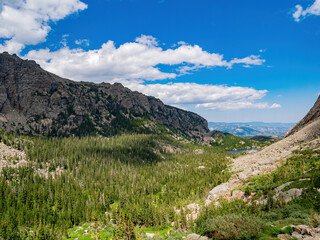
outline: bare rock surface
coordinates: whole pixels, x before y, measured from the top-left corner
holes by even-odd
[[[278,239],[283,240],[291,239],[293,237],[291,235],[287,234],[279,234],[277,237]]]
[[[193,233],[194,234],[190,234],[184,239],[187,240],[209,240],[209,238],[207,237],[198,235]]]
[[[294,231],[292,234],[292,238],[295,238],[299,240],[319,240],[320,238],[320,230],[319,228],[315,228],[305,225],[300,225],[296,226],[292,226],[292,227]]]
[[[26,156],[24,152],[22,151],[17,150],[2,143],[0,143],[0,171],[5,167],[18,167],[27,165]]]
[[[49,175],[54,178],[57,176],[62,174],[64,170],[63,169],[59,167],[54,171],[49,172],[49,166],[43,169],[35,167],[36,165],[35,163],[27,159],[25,152],[6,145],[4,143],[0,142],[0,174],[2,169],[7,167],[10,168],[15,168],[24,167],[28,165],[32,167],[35,172],[36,173],[40,176],[46,178],[50,177],[49,176]]]

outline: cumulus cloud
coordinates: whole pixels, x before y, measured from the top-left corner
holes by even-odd
[[[240,59],[236,58],[230,61],[230,66],[232,66],[234,64],[244,64],[244,67],[250,67],[252,65],[262,65],[265,61],[265,60],[260,58],[260,56],[253,55]]]
[[[88,46],[90,45],[90,41],[87,39],[79,39],[75,41],[76,46],[77,45]]]
[[[266,103],[257,102],[266,95],[267,90],[256,90],[252,88],[240,87],[230,87],[222,85],[188,83],[146,84],[146,81],[173,79],[200,69],[218,67],[232,68],[236,64],[240,64],[246,67],[254,65],[261,65],[266,61],[259,56],[253,55],[243,58],[234,58],[228,61],[224,58],[222,54],[207,52],[197,45],[190,45],[184,42],[180,42],[174,47],[167,49],[163,49],[160,45],[158,40],[152,36],[141,35],[132,42],[125,43],[117,47],[113,41],[109,41],[101,46],[101,48],[87,51],[81,48],[71,49],[67,46],[55,51],[44,49],[30,51],[24,58],[34,59],[44,68],[49,71],[64,77],[81,81],[104,82],[120,82],[124,85],[129,88],[160,99],[166,103],[174,106],[191,105],[198,108],[217,109],[222,109],[226,110],[248,108],[275,108],[281,106],[276,104],[270,105]],[[171,66],[170,71],[165,71],[160,69],[159,65]]]
[[[258,102],[267,94],[268,90],[257,90],[253,88],[218,85],[207,84],[187,83],[150,84],[145,84],[141,81],[124,81],[123,84],[129,88],[143,93],[147,95],[155,96],[163,101],[167,104],[174,106],[189,105],[193,105],[197,108],[204,108],[214,110],[234,110],[251,108],[262,109],[266,109],[281,108],[279,104],[275,103],[271,105],[265,102]]]
[[[266,61],[257,55],[252,55],[242,58],[225,59],[222,54],[205,51],[199,45],[190,45],[182,40],[169,49],[163,49],[155,37],[146,35],[141,35],[132,42],[128,42],[118,46],[112,41],[107,41],[99,49],[85,50],[81,47],[89,46],[89,39],[79,39],[74,42],[79,48],[71,49],[68,45],[68,34],[62,36],[61,49],[54,51],[48,49],[32,50],[23,57],[36,60],[43,68],[58,75],[80,81],[105,82],[121,82],[131,89],[159,98],[166,103],[174,106],[191,105],[201,108],[214,109],[266,108],[280,107],[276,104],[270,105],[258,101],[265,96],[267,90],[256,90],[252,88],[238,87],[230,87],[222,85],[187,83],[146,84],[146,81],[173,79],[200,69],[218,67],[232,68],[236,63],[246,67],[257,65],[262,65]],[[50,23],[60,20],[73,13],[86,9],[87,5],[79,0],[0,0],[0,38],[6,40],[0,46],[0,51],[8,51],[12,53],[19,53],[27,45],[34,45],[46,41],[47,35],[51,30]],[[170,70],[163,70],[162,66],[170,66]]]
[[[294,19],[298,22],[305,17],[312,15],[320,16],[320,0],[315,0],[315,1],[312,5],[308,7],[304,10],[302,6],[300,5],[296,5],[296,10],[293,14]]]
[[[271,105],[265,102],[258,102],[260,103],[251,102],[243,100],[244,101],[234,101],[218,102],[210,103],[198,104],[197,103],[196,108],[207,108],[213,110],[235,110],[252,108],[259,109],[270,109],[279,108],[281,107],[280,104],[275,103]]]
[[[45,41],[47,36],[51,29],[49,25],[50,22],[55,22],[62,19],[71,14],[87,8],[87,5],[79,0],[2,0],[0,3],[0,38],[8,39],[2,44],[0,44],[0,51],[7,51],[13,53],[19,53],[27,45],[34,45]]]
[[[199,108],[232,110],[232,109],[255,108],[277,108],[281,105],[258,102],[266,95],[267,91],[243,87],[231,87],[222,85],[187,83],[146,84],[146,81],[173,79],[203,68],[225,67],[229,69],[238,64],[247,67],[255,65],[262,65],[266,61],[257,55],[252,55],[242,58],[225,59],[221,53],[213,53],[203,50],[199,45],[190,45],[182,40],[166,50],[154,36],[142,35],[132,42],[128,42],[118,46],[112,41],[107,41],[99,49],[85,50],[81,47],[89,46],[89,39],[79,39],[74,42],[79,48],[70,49],[67,39],[69,35],[65,34],[60,42],[63,47],[55,51],[48,49],[33,50],[22,57],[36,60],[44,69],[64,77],[80,81],[105,82],[120,82],[131,89],[159,98],[166,103],[175,106],[190,105]],[[19,54],[26,45],[34,45],[46,41],[48,34],[51,30],[50,23],[58,21],[73,13],[86,9],[87,5],[79,0],[0,0],[0,39],[6,40],[0,46],[0,52],[5,51]],[[163,66],[170,66],[170,70],[164,70]]]
[[[242,87],[230,87],[223,85],[200,84],[194,83],[179,83],[157,84],[149,84],[145,85],[134,82],[130,83],[128,82],[124,84],[128,86],[132,89],[142,92],[147,95],[151,95],[161,99],[167,103],[174,104],[186,104],[205,103],[232,99],[236,100],[245,99],[252,101],[259,99],[265,96],[267,92],[266,90],[261,90],[259,91],[252,88]]]
[[[151,36],[142,35],[133,42],[128,42],[116,47],[114,41],[109,41],[103,44],[100,49],[90,50],[86,51],[81,48],[73,49],[66,47],[60,49],[56,51],[51,51],[48,49],[43,49],[30,51],[25,57],[36,60],[43,67],[47,70],[68,78],[88,81],[101,82],[144,79],[151,81],[155,80],[172,79],[198,69],[202,68],[223,67],[230,68],[235,64],[241,64],[245,66],[257,65],[261,65],[266,61],[257,56],[253,55],[241,59],[235,58],[229,61],[225,60],[222,54],[207,52],[197,45],[190,45],[186,44],[180,45],[176,48],[163,49],[159,47],[157,39]],[[167,65],[173,68],[170,72],[161,70],[159,65]]]

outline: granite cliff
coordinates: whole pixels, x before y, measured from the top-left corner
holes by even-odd
[[[21,133],[37,135],[62,136],[96,134],[106,136],[111,136],[119,133],[141,131],[140,125],[144,125],[144,129],[155,126],[162,125],[175,132],[193,138],[202,139],[209,131],[207,121],[196,114],[166,105],[156,98],[144,95],[136,91],[132,91],[118,83],[113,84],[105,83],[97,84],[86,82],[77,82],[62,78],[44,70],[34,61],[23,60],[17,56],[2,52],[0,56],[0,128]]]

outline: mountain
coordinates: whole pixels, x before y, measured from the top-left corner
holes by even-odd
[[[288,132],[286,136],[289,136],[297,132],[304,127],[314,121],[320,119],[320,95],[314,105],[303,119],[299,122]]]
[[[233,123],[217,122],[209,122],[209,126],[210,130],[216,130],[220,131],[225,132],[239,136],[255,136],[259,135],[270,136],[276,136],[281,137],[285,136],[288,131],[294,126],[294,123],[275,123],[253,122],[237,122]]]
[[[7,130],[36,135],[63,136],[75,135],[79,136],[91,134],[110,136],[118,133],[127,132],[151,131],[159,125],[165,126],[171,130],[189,137],[201,138],[209,132],[207,121],[203,118],[196,114],[163,104],[160,100],[126,88],[119,83],[112,84],[106,83],[97,84],[86,82],[77,82],[62,78],[44,70],[34,61],[24,60],[15,55],[5,53],[0,54],[0,128]]]
[[[221,216],[214,219],[213,214],[207,214],[206,217],[200,216],[196,223],[199,233],[208,236],[218,236],[217,232],[224,234],[230,223],[240,221],[243,228],[243,232],[247,232],[247,224],[244,219],[232,219],[234,215],[228,215],[231,209],[237,209],[233,213],[248,214],[247,223],[256,216],[264,216],[260,219],[252,220],[260,226],[267,222],[272,223],[267,234],[272,235],[278,239],[320,239],[320,233],[317,229],[320,225],[320,147],[320,100],[318,99],[314,106],[310,111],[288,134],[285,138],[261,150],[232,159],[230,166],[231,175],[229,180],[213,188],[209,193],[205,203],[208,213],[211,205],[213,209],[221,206]],[[231,233],[229,238],[216,238],[219,239],[235,239],[233,233],[239,230],[240,226],[231,231],[227,230]],[[308,217],[300,217],[304,213],[308,214],[308,210],[312,212]],[[255,239],[273,239],[259,236]],[[224,221],[220,229],[215,226]],[[253,215],[249,209],[254,205]],[[308,229],[308,233],[303,232],[301,228]],[[238,207],[245,202],[244,207]],[[230,205],[224,205],[224,201]]]

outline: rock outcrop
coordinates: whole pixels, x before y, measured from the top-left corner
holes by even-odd
[[[17,168],[19,167],[26,166],[28,162],[26,160],[26,155],[23,151],[17,150],[0,142],[0,173],[2,169],[2,168],[7,167]]]
[[[289,136],[295,133],[307,125],[314,121],[318,119],[320,119],[320,95],[314,105],[303,119],[299,122],[288,132],[286,136]]]
[[[62,78],[44,70],[35,61],[23,60],[17,56],[2,52],[0,56],[0,128],[7,130],[36,135],[64,136],[75,135],[79,136],[95,133],[101,135],[108,136],[123,132],[133,132],[139,130],[139,125],[144,124],[145,128],[150,129],[158,124],[163,125],[173,131],[189,137],[201,139],[209,132],[207,121],[196,114],[163,104],[160,100],[128,89],[117,83],[113,84],[105,83],[97,84],[86,82],[77,82]]]

